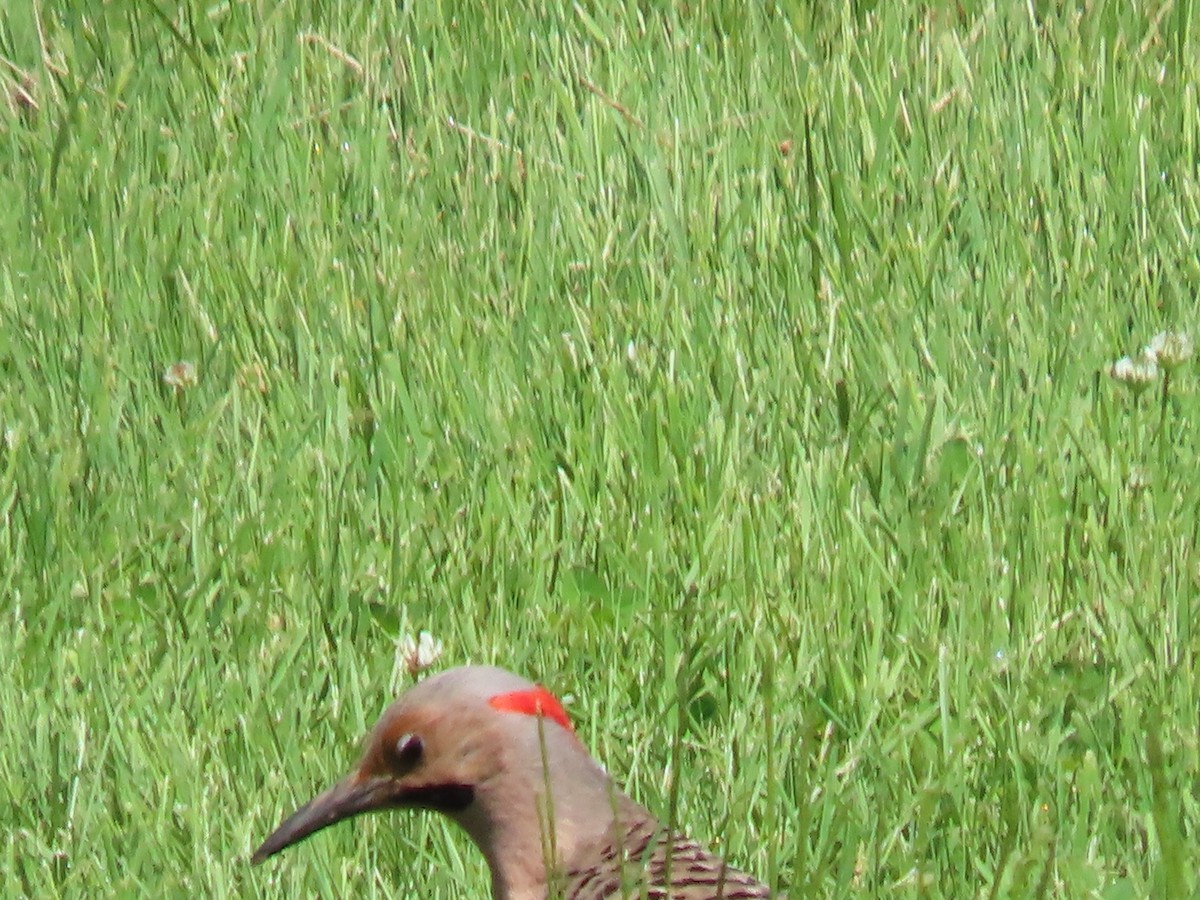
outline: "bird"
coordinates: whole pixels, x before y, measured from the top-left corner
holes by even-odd
[[[455,821],[481,850],[489,867],[493,900],[600,900],[604,898],[645,898],[649,900],[744,900],[774,896],[762,882],[732,867],[695,841],[664,826],[645,808],[623,793],[583,745],[561,703],[546,688],[501,668],[471,665],[449,669],[416,683],[387,708],[368,737],[360,762],[348,775],[285,819],[251,856],[255,865],[327,827],[366,812],[403,808],[437,811]]]

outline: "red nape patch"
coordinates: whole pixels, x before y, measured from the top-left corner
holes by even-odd
[[[551,693],[539,685],[530,689],[495,695],[488,702],[494,708],[501,711],[515,712],[533,716],[542,716],[557,723],[570,732],[574,733],[569,717],[560,703]]]

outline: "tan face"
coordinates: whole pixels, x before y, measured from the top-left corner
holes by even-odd
[[[298,810],[277,829],[254,854],[252,861],[257,863],[324,828],[358,814],[383,809],[405,807],[432,809],[452,814],[468,807],[474,798],[471,767],[460,765],[474,755],[445,745],[446,728],[438,720],[440,716],[419,708],[410,711],[399,709],[390,710],[373,733],[359,766],[345,778]],[[435,748],[450,751],[439,755],[430,752]]]
[[[551,694],[534,685],[489,695],[441,689],[432,681],[426,689],[419,686],[390,707],[373,730],[360,763],[351,774],[295,812],[257,850],[251,860],[258,863],[330,825],[365,812],[393,808],[432,809],[455,817],[468,811],[479,792],[511,764],[506,751],[512,744],[503,731],[519,722],[527,726],[530,717],[543,716],[571,729],[565,713]]]
[[[366,751],[354,776],[361,782],[386,782],[396,800],[392,805],[436,810],[449,814],[461,811],[471,802],[475,789],[492,775],[498,764],[495,753],[490,751],[495,723],[471,708],[451,710],[433,705],[405,704],[401,701],[386,713],[372,734]]]

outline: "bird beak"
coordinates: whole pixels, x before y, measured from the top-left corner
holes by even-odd
[[[363,777],[355,772],[321,794],[295,812],[280,825],[253,854],[250,862],[256,865],[316,832],[345,819],[367,812],[397,805],[400,793],[398,784],[391,778]]]

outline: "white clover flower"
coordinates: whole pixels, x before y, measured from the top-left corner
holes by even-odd
[[[397,654],[410,675],[414,677],[426,669],[430,668],[443,653],[443,645],[442,641],[433,637],[428,631],[422,630],[417,637],[406,635],[397,642]]]
[[[1192,338],[1187,332],[1181,332],[1163,331],[1153,337],[1144,350],[1144,355],[1155,360],[1158,366],[1169,372],[1186,362],[1192,357],[1194,350]]]
[[[179,361],[167,367],[162,377],[165,384],[179,392],[194,386],[198,381],[198,375],[195,365],[188,361]]]
[[[1157,379],[1158,373],[1158,365],[1155,357],[1144,353],[1133,357],[1123,357],[1112,364],[1109,369],[1110,376],[1116,381],[1126,386],[1136,395],[1141,393]]]

